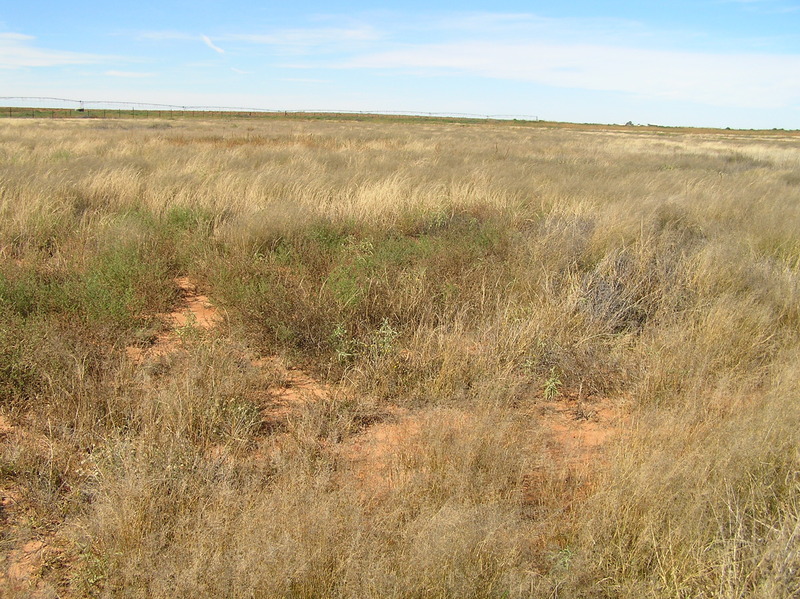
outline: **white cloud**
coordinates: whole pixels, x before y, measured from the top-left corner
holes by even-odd
[[[29,67],[46,67],[70,65],[100,63],[111,58],[92,54],[38,48],[32,42],[36,39],[32,36],[9,32],[0,34],[0,69],[15,69]]]
[[[216,52],[222,54],[226,51],[215,45],[209,37],[205,35],[202,35],[201,38],[204,43],[210,48]]]
[[[29,41],[35,39],[34,36],[29,35],[10,32],[0,33],[0,44],[4,41],[14,42],[21,41]]]
[[[550,18],[528,13],[473,12],[437,13],[414,16],[375,12],[368,18],[331,17],[308,27],[254,31],[212,36],[221,45],[235,44],[240,68],[254,68],[254,63],[244,62],[248,57],[259,60],[259,68],[265,65],[264,54],[293,56],[297,59],[266,65],[288,69],[349,69],[370,75],[377,71],[428,76],[457,75],[484,79],[470,84],[492,87],[492,80],[527,81],[551,88],[614,92],[627,101],[651,100],[653,105],[666,105],[672,101],[692,103],[705,110],[717,111],[719,107],[766,110],[799,105],[800,97],[800,52],[780,53],[778,48],[791,46],[777,36],[757,38],[721,37],[710,31],[667,28],[630,19],[608,18]],[[773,10],[792,5],[784,0],[711,0],[730,5],[725,9],[739,11],[750,6]],[[201,40],[218,54],[225,52],[208,37],[170,31],[143,33],[145,39]],[[309,80],[286,78],[290,82],[313,82]],[[244,75],[248,72],[233,68],[233,72]]]
[[[358,69],[409,69],[424,73],[464,73],[490,78],[529,81],[556,87],[622,92],[647,97],[697,102],[710,105],[761,108],[775,108],[800,102],[800,80],[789,75],[800,72],[800,55],[738,54],[720,54],[658,50],[649,50],[607,45],[518,42],[507,43],[487,41],[408,45],[394,50],[364,54],[342,62],[339,67]]]
[[[601,17],[584,18],[574,17],[551,18],[528,13],[469,12],[446,16],[432,22],[429,26],[446,32],[451,31],[460,32],[485,38],[489,36],[510,36],[517,39],[542,39],[585,38],[589,36],[595,40],[603,36],[628,38],[632,35],[645,33],[646,29],[641,22],[628,19]],[[426,24],[420,24],[419,27],[424,28]]]
[[[114,77],[127,78],[147,78],[155,76],[155,73],[141,72],[136,72],[113,70],[109,70],[104,73],[105,75]]]
[[[282,78],[281,81],[301,83],[311,83],[315,84],[322,83],[327,83],[330,81],[325,79],[305,78]]]
[[[243,34],[227,36],[227,39],[252,43],[281,46],[298,46],[309,47],[350,42],[364,42],[380,40],[382,36],[376,29],[370,26],[361,26],[348,28],[309,28],[287,29],[265,34]]]

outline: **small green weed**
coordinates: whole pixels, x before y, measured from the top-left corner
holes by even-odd
[[[351,361],[357,355],[359,347],[359,342],[350,335],[344,323],[341,322],[336,324],[330,336],[330,341],[339,363],[345,363]]]
[[[544,384],[544,395],[545,399],[550,400],[556,398],[560,393],[560,388],[562,385],[562,381],[558,372],[557,372],[555,367],[551,367],[550,373]]]
[[[193,339],[197,339],[203,330],[198,326],[197,319],[194,313],[188,310],[185,313],[186,321],[183,325],[175,328],[175,332],[180,339],[185,342]]]
[[[373,332],[367,347],[367,353],[372,359],[376,360],[390,354],[394,349],[395,345],[395,341],[400,334],[398,331],[393,328],[386,318],[384,318],[380,327]]]

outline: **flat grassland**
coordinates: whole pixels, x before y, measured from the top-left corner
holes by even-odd
[[[10,597],[733,597],[797,597],[800,588],[800,139],[787,133],[683,132],[428,122],[101,120],[8,121],[0,124],[0,595]]]

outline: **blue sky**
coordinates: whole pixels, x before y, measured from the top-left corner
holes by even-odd
[[[414,0],[377,5],[359,0],[345,4],[335,2],[145,1],[116,4],[0,0],[0,96],[52,96],[78,99],[263,108],[285,110],[366,110],[534,116],[547,120],[612,123],[626,122],[746,128],[800,128],[800,0],[685,0],[638,2],[619,0],[556,2],[473,1],[425,3]]]

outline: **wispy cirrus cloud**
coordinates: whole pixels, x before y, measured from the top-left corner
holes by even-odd
[[[141,32],[135,35],[135,39],[140,41],[144,40],[157,42],[170,41],[181,41],[194,42],[201,41],[209,48],[220,54],[224,54],[225,50],[216,45],[208,35],[200,35],[174,30],[167,30],[163,31],[153,31]]]
[[[357,47],[380,41],[383,37],[383,33],[373,26],[364,25],[355,27],[323,27],[284,29],[260,33],[244,33],[224,36],[222,39],[248,44],[270,46],[281,52],[295,54],[311,54],[321,52],[351,51]]]
[[[218,35],[214,36],[215,40],[223,42],[235,42],[246,45],[269,46],[292,53],[311,53],[324,49],[352,48],[353,44],[379,41],[383,35],[372,26],[351,27],[299,28],[274,30],[265,32],[241,33]],[[137,34],[135,39],[155,41],[194,41],[199,39],[209,48],[222,55],[226,51],[207,35],[198,35],[177,31],[151,31]]]
[[[216,40],[243,42],[251,44],[292,47],[318,47],[323,45],[375,41],[381,39],[382,35],[376,28],[369,25],[346,27],[319,27],[279,29],[262,32],[254,32],[218,35],[214,36]],[[223,49],[218,46],[206,35],[197,35],[185,32],[172,30],[150,31],[137,33],[135,38],[139,40],[168,41],[191,41],[199,39],[212,49],[220,53],[224,53]]]
[[[202,35],[201,38],[204,43],[211,49],[220,54],[224,54],[226,50],[224,50],[213,43],[211,39],[207,35]]]
[[[632,19],[601,17],[584,18],[574,17],[553,18],[527,13],[466,12],[459,14],[445,15],[440,18],[419,23],[416,27],[438,30],[444,35],[476,35],[482,38],[489,36],[502,38],[545,39],[585,39],[589,37],[594,40],[601,38],[615,39],[648,36],[653,34],[641,23]]]
[[[283,29],[267,33],[245,34],[231,35],[224,38],[256,44],[265,44],[277,46],[319,46],[327,44],[337,44],[351,42],[367,42],[380,40],[382,35],[376,28],[366,25],[359,27],[330,27],[299,29]]]
[[[325,52],[315,52],[312,44],[317,38],[335,43],[334,30],[298,30],[265,36],[239,36],[254,41],[274,44],[305,43],[310,49],[309,56],[288,66],[298,68],[324,68],[402,72],[407,75],[435,76],[450,75],[531,82],[552,87],[617,92],[636,97],[701,103],[705,105],[751,108],[776,108],[800,103],[800,79],[788,75],[800,72],[800,54],[714,50],[711,42],[698,31],[659,29],[634,20],[610,18],[549,18],[527,13],[483,13],[451,13],[427,19],[412,19],[383,25],[381,29],[366,26],[359,30],[359,39],[371,42],[347,48],[343,40],[338,41],[339,58],[328,59]],[[696,39],[698,50],[688,49]],[[773,0],[748,0],[767,3]]]
[[[529,82],[553,88],[615,92],[631,98],[698,103],[706,106],[766,109],[800,105],[800,79],[791,75],[800,72],[800,54],[783,40],[761,37],[748,40],[716,38],[701,30],[670,29],[625,18],[556,18],[527,13],[463,12],[416,16],[387,15],[358,18],[329,18],[327,25],[220,34],[200,37],[215,52],[225,52],[214,42],[235,45],[241,68],[255,57],[264,65],[264,53],[255,46],[266,47],[271,55],[298,57],[291,61],[273,61],[272,66],[288,69],[344,70],[429,77],[450,76]],[[786,5],[785,0],[717,0],[723,2],[774,9]],[[151,39],[198,40],[197,36],[173,32],[149,33]]]
[[[34,36],[16,33],[0,33],[0,69],[16,69],[30,67],[47,67],[71,65],[103,63],[113,58],[94,54],[42,48],[36,45]]]
[[[314,84],[327,83],[330,81],[325,79],[305,78],[282,78],[281,81],[291,82],[298,83],[309,83]]]
[[[154,77],[156,73],[146,72],[124,71],[116,70],[109,70],[104,73],[106,76],[135,79],[146,78]]]
[[[608,45],[523,42],[509,43],[487,42],[452,42],[454,43],[407,45],[393,50],[356,56],[340,64],[339,68],[360,69],[410,70],[423,74],[461,73],[490,78],[528,81],[556,87],[620,92],[646,97],[695,102],[709,105],[760,108],[778,107],[800,102],[800,80],[786,75],[800,72],[800,55],[740,54],[721,54],[659,50],[648,50]]]

